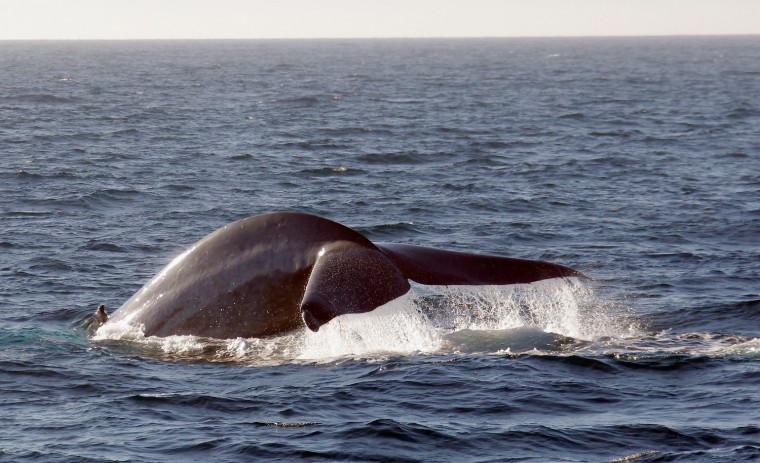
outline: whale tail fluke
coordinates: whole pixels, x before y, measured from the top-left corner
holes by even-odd
[[[391,260],[384,254],[376,249],[360,246],[353,243],[345,243],[335,248],[324,252],[316,262],[308,282],[300,308],[303,319],[308,328],[314,331],[335,317],[343,314],[368,312],[405,294],[410,288],[408,280]]]
[[[588,279],[586,275],[566,266],[540,261],[434,249],[425,247],[399,244],[382,244],[377,247],[390,258],[406,277],[420,284],[435,285],[498,285],[531,283],[543,279],[576,277]]]
[[[541,261],[442,250],[416,246],[392,244],[378,245],[377,249],[357,245],[353,243],[344,243],[322,253],[313,268],[300,307],[301,313],[306,326],[313,331],[318,331],[321,326],[339,315],[368,312],[404,294],[410,289],[409,280],[428,285],[500,285],[529,283],[550,278],[589,277],[569,267]]]

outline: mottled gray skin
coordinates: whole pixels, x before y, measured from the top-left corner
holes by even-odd
[[[169,264],[112,315],[107,317],[104,310],[99,310],[95,318],[107,324],[124,322],[141,328],[146,336],[193,335],[217,338],[258,337],[285,332],[305,325],[315,331],[335,317],[343,314],[367,312],[406,293],[410,288],[408,278],[424,284],[462,285],[526,283],[548,278],[583,275],[570,268],[544,262],[439,250],[421,247],[396,244],[377,246],[358,233],[340,224],[309,214],[285,212],[253,216],[222,227],[196,243]]]

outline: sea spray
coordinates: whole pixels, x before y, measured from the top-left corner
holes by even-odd
[[[379,353],[408,354],[418,352],[432,352],[440,347],[441,339],[431,323],[414,302],[414,291],[410,292],[368,313],[343,315],[322,326],[318,332],[306,331],[303,341],[303,348],[299,359],[327,359],[345,356],[361,356]]]
[[[584,340],[618,336],[624,331],[625,322],[616,306],[597,297],[591,285],[574,279],[552,279],[524,285],[482,286],[447,286],[425,287],[417,302],[436,326],[453,331],[465,330],[478,331],[529,328]]]

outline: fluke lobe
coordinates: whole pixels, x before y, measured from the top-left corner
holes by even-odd
[[[217,338],[260,337],[288,331],[305,325],[314,331],[332,319],[343,314],[368,312],[407,293],[410,289],[409,280],[430,285],[498,285],[524,283],[559,277],[584,277],[581,273],[565,266],[539,261],[439,250],[431,248],[398,244],[374,244],[359,233],[338,223],[314,215],[292,212],[279,212],[249,217],[224,226],[197,242],[172,261],[108,318],[100,307],[95,316],[95,324],[124,322],[141,328],[146,336],[192,335]]]

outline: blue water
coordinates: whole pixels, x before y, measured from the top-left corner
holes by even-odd
[[[760,37],[711,38],[113,42],[0,42],[0,461],[101,462],[307,460],[311,461],[740,462],[760,459]],[[415,286],[411,294],[370,314],[338,318],[315,334],[304,330],[264,339],[207,340],[190,337],[144,338],[137,332],[108,332],[89,337],[78,325],[102,302],[113,311],[176,255],[213,230],[245,216],[279,210],[295,210],[318,214],[356,229],[371,239],[546,260],[569,265],[594,277],[594,282],[550,281],[527,286],[463,288]]]

